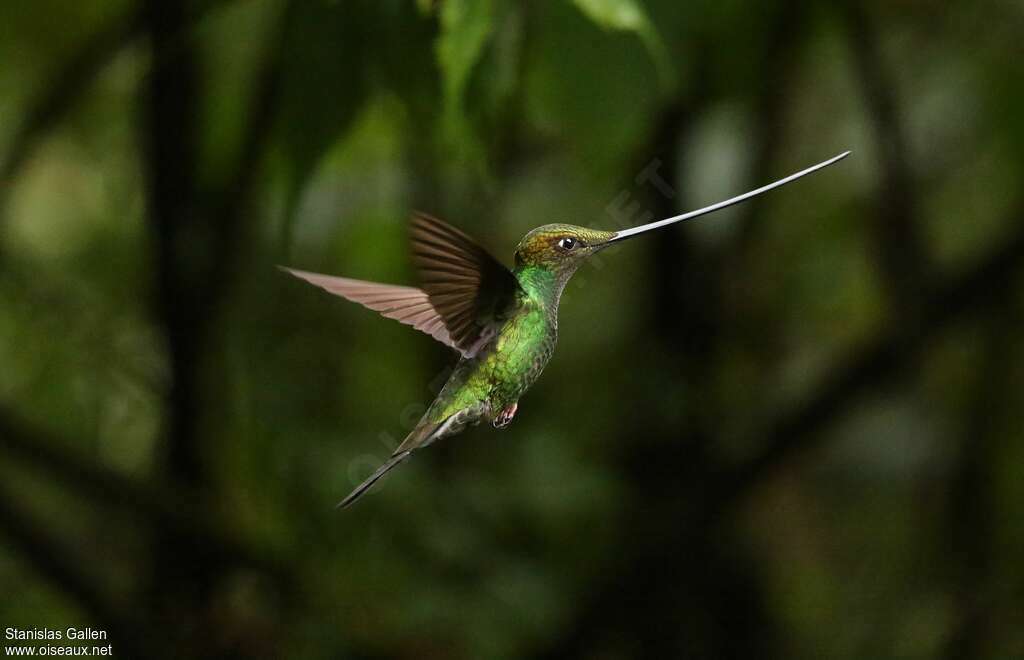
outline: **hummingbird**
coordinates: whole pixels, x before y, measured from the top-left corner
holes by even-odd
[[[515,249],[513,270],[505,267],[466,233],[430,215],[414,213],[409,225],[413,259],[421,280],[421,288],[350,279],[282,267],[285,271],[320,288],[424,332],[461,354],[457,364],[430,407],[388,460],[337,505],[337,509],[351,505],[387,473],[417,451],[485,420],[499,429],[509,426],[517,412],[519,399],[534,384],[552,356],[558,339],[558,309],[562,291],[574,273],[588,258],[613,244],[737,204],[824,168],[848,156],[849,150],[832,158],[751,191],[681,215],[618,231],[597,230],[569,224],[548,224],[529,231]]]

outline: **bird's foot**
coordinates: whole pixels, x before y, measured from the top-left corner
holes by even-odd
[[[500,429],[506,427],[512,420],[518,408],[518,403],[513,403],[513,404],[503,409],[494,419],[492,423],[495,428]]]

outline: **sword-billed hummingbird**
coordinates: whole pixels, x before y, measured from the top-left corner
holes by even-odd
[[[414,260],[422,280],[422,288],[375,283],[284,268],[288,273],[426,333],[462,355],[443,388],[413,430],[395,450],[390,458],[337,506],[346,508],[367,491],[377,480],[416,451],[484,419],[500,429],[508,425],[517,411],[519,398],[535,382],[553,354],[557,339],[557,314],[561,293],[572,275],[587,258],[613,243],[734,205],[833,164],[847,156],[849,151],[755,190],[682,215],[619,231],[602,231],[566,224],[549,224],[528,232],[516,249],[514,270],[507,269],[463,232],[435,218],[416,213],[411,220],[411,238]]]

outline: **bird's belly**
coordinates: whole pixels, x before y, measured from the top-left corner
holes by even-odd
[[[492,384],[492,400],[500,408],[513,404],[537,380],[553,353],[557,337],[553,329],[541,322],[531,323],[531,319],[524,319],[517,323],[507,325],[498,336],[493,349],[484,361],[484,371]]]
[[[489,419],[515,402],[537,379],[552,356],[556,341],[556,334],[553,329],[527,318],[508,322],[493,339],[476,357],[461,360],[440,395],[432,411],[437,419],[443,419],[459,411],[483,405],[484,415]]]

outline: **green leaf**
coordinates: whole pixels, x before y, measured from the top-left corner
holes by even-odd
[[[441,6],[441,33],[437,47],[437,54],[444,81],[444,96],[447,110],[457,111],[461,109],[463,96],[472,70],[479,60],[494,28],[494,0],[446,0]]]
[[[447,175],[462,178],[467,171],[482,175],[485,161],[483,145],[470,124],[466,110],[466,90],[473,72],[495,30],[496,0],[446,0],[440,4],[440,32],[436,47],[442,82],[444,137],[452,157]]]
[[[675,77],[675,72],[661,38],[651,23],[642,5],[636,0],[572,0],[573,4],[594,23],[611,30],[633,32],[641,39],[655,64],[663,87],[667,90],[672,88]]]
[[[638,31],[649,22],[643,10],[634,0],[573,0],[577,7],[593,21],[609,29]]]
[[[482,161],[481,146],[474,137],[466,119],[464,99],[471,74],[481,58],[494,30],[495,18],[495,0],[447,0],[441,4],[440,15],[441,33],[437,43],[437,57],[442,72],[445,125],[450,145],[457,154],[456,160],[466,163]]]
[[[290,246],[295,211],[303,188],[326,152],[347,133],[372,91],[368,62],[373,61],[371,34],[376,33],[376,13],[362,3],[294,2],[286,14],[283,43],[281,106],[276,131],[285,172],[285,197],[281,234],[281,249],[286,254]]]

